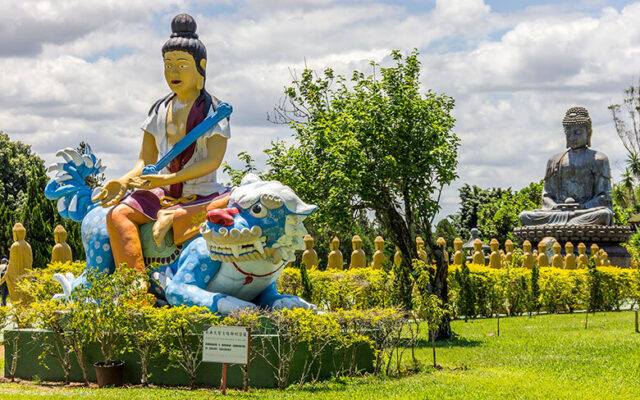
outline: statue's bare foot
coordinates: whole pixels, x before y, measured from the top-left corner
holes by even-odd
[[[157,219],[153,226],[152,232],[155,243],[160,248],[168,231],[172,228],[173,221],[173,217],[176,210],[171,210],[160,210],[157,215]]]

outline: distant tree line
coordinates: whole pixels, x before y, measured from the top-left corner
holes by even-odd
[[[13,242],[12,228],[15,223],[20,222],[24,225],[27,231],[27,240],[32,247],[34,258],[34,267],[45,267],[50,260],[52,248],[54,244],[53,229],[59,224],[65,227],[68,233],[67,243],[71,246],[75,259],[84,259],[84,251],[81,240],[80,224],[72,221],[62,219],[57,211],[55,202],[46,199],[44,195],[44,188],[48,180],[45,170],[44,162],[39,156],[32,152],[31,147],[18,141],[11,141],[8,135],[0,131],[0,257],[8,257],[10,247]],[[77,149],[83,153],[88,145],[82,142]],[[97,177],[91,184],[100,185],[104,177]]]

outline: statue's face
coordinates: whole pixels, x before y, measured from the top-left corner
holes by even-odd
[[[589,140],[587,126],[585,125],[570,125],[565,127],[565,131],[567,146],[572,149],[582,148],[587,146]]]
[[[202,78],[196,67],[195,61],[192,55],[183,51],[170,51],[164,54],[164,73],[167,84],[173,92],[179,95],[189,93],[197,89],[198,81]]]

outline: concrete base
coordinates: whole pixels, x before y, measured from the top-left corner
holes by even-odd
[[[5,363],[4,376],[9,376],[13,352],[14,337],[18,336],[19,355],[15,377],[30,380],[36,376],[45,381],[64,381],[64,372],[56,360],[47,356],[39,360],[42,353],[42,342],[54,340],[51,332],[31,329],[13,330],[4,332],[5,338]],[[269,388],[278,387],[273,368],[259,354],[263,342],[277,339],[275,335],[255,335],[252,339],[251,346],[256,355],[249,366],[249,386],[259,388]],[[177,366],[169,366],[167,360],[163,358],[151,362],[149,369],[149,383],[170,386],[188,386],[190,382],[187,374]],[[351,349],[346,352],[328,348],[321,356],[322,362],[320,374],[321,380],[334,376],[335,372],[343,368],[348,369],[351,364]],[[201,387],[219,387],[221,379],[221,364],[202,363],[197,371],[196,384]],[[124,379],[126,383],[139,384],[141,376],[138,355],[133,353],[126,353],[117,358],[125,361],[124,372]],[[364,343],[355,348],[355,368],[360,371],[373,372],[374,351]],[[300,373],[306,359],[309,355],[306,349],[301,346],[296,352],[292,362],[289,382],[293,383],[300,379]],[[102,360],[98,344],[91,344],[87,350],[87,369],[90,382],[96,381],[93,363]],[[243,384],[241,365],[228,365],[228,387],[242,388]],[[82,373],[72,353],[71,381],[82,382]],[[267,352],[267,357],[275,364],[276,358],[274,352]],[[316,365],[312,369],[314,375],[318,371]]]

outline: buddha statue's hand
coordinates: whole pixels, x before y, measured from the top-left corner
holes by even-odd
[[[141,189],[147,189],[147,190],[168,185],[172,183],[169,179],[169,175],[159,174],[157,175],[144,175],[132,178],[129,183],[129,186],[134,188]]]
[[[124,196],[129,186],[126,179],[122,179],[111,180],[106,183],[98,194],[91,199],[95,202],[99,201],[99,205],[106,208],[114,205],[118,203]]]

